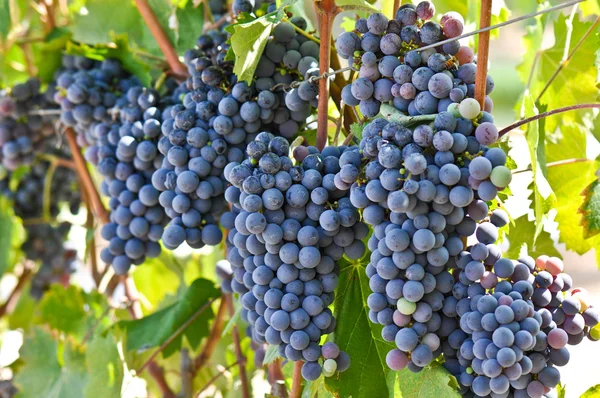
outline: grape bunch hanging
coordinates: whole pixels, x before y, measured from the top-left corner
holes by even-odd
[[[434,4],[425,1],[401,6],[391,21],[380,12],[356,20],[354,31],[341,33],[334,46],[355,79],[340,89],[341,101],[364,119],[360,139],[348,136],[347,145],[331,145],[320,149],[294,138],[308,134],[318,114],[320,73],[319,39],[306,34],[307,22],[299,16],[275,24],[259,60],[252,83],[238,80],[229,56],[231,35],[221,28],[204,33],[183,57],[188,76],[182,83],[168,77],[161,90],[144,86],[117,60],[65,55],[55,80],[44,93],[35,78],[15,86],[0,98],[0,192],[15,203],[15,213],[24,220],[57,217],[61,206],[69,205],[75,214],[80,202],[72,170],[59,168],[49,189],[45,182],[52,156],[70,160],[72,156],[61,144],[61,128],[74,128],[79,145],[101,179],[100,189],[110,209],[110,219],[100,231],[107,244],[99,257],[122,275],[165,250],[175,250],[185,244],[194,249],[225,244],[227,260],[216,264],[223,292],[237,294],[248,335],[257,351],[273,345],[285,361],[303,361],[301,375],[307,380],[336,376],[351,367],[351,357],[333,342],[337,320],[332,311],[342,260],[364,264],[371,292],[366,303],[369,321],[382,326],[381,338],[395,347],[385,355],[389,369],[419,372],[437,360],[458,380],[462,396],[545,397],[561,382],[559,368],[569,363],[569,346],[598,338],[599,313],[584,290],[575,288],[560,259],[552,257],[505,259],[497,240],[510,220],[496,198],[512,181],[506,153],[496,145],[500,135],[492,117],[494,80],[487,75],[483,108],[474,98],[478,64],[473,50],[457,41],[435,44],[462,35],[465,22],[458,13],[448,12],[436,23]],[[35,296],[73,271],[74,252],[62,244],[70,226],[46,220],[27,227],[28,237],[22,248],[27,258],[43,263],[33,283]],[[259,12],[261,2],[234,1],[235,14]],[[15,189],[11,184],[11,176],[19,166],[31,168]],[[59,115],[44,116],[40,109],[60,110]]]

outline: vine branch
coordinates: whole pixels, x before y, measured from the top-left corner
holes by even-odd
[[[535,102],[538,102],[556,78],[559,74],[566,66],[574,55],[575,53],[589,36],[593,32],[600,22],[600,15],[595,21],[580,39],[569,53],[560,63],[537,97]]]
[[[193,367],[195,374],[206,365],[218,343],[222,333],[225,323],[225,315],[228,309],[228,299],[224,297],[221,300],[218,310],[213,323],[210,335],[207,340],[202,351],[193,361]]]
[[[70,127],[66,129],[65,133],[69,145],[76,171],[87,194],[96,218],[105,224],[109,222],[109,215],[102,202],[98,191],[95,186],[88,169],[87,168],[86,163],[76,141],[75,131]]]
[[[516,122],[506,127],[499,131],[499,137],[501,137],[507,133],[521,126],[540,119],[550,116],[574,110],[596,108],[600,108],[600,103],[585,103],[556,109],[549,111],[536,115],[530,117]]]
[[[0,306],[0,318],[7,314],[11,313],[14,309],[17,303],[23,289],[32,275],[34,267],[32,262],[27,260],[24,264],[24,267],[22,272],[18,279],[17,283],[9,295],[5,303]]]
[[[267,365],[267,371],[268,379],[271,385],[271,395],[277,397],[287,397],[288,395],[287,390],[285,386],[285,376],[283,373],[281,365],[281,359],[277,358],[272,362]]]
[[[302,391],[302,376],[301,372],[303,364],[303,361],[299,360],[294,362],[293,376],[292,381],[292,388],[290,398],[300,398]]]
[[[546,164],[546,168],[548,168],[560,166],[564,165],[591,161],[591,159],[585,158],[570,158],[572,159],[567,159],[553,162],[549,163]],[[532,170],[529,166],[527,169],[517,170],[513,171],[512,174],[514,175],[532,171]]]
[[[136,5],[140,13],[151,33],[164,55],[170,67],[175,74],[184,77],[188,75],[186,67],[181,62],[178,57],[177,53],[165,32],[162,28],[157,18],[147,0],[135,0]]]
[[[242,398],[250,398],[249,384],[246,372],[246,359],[241,349],[241,342],[238,327],[236,324],[233,324],[232,331],[232,335],[235,348],[236,359],[239,366],[239,376],[241,381],[242,389]],[[231,318],[233,318],[235,313],[234,305],[233,301],[233,297],[231,293],[223,294],[223,300],[226,300],[227,302],[229,313]]]
[[[484,109],[486,92],[486,84],[489,52],[490,32],[486,30],[479,35],[475,88],[475,98],[479,103],[482,109]],[[480,29],[489,27],[491,22],[492,8],[492,0],[482,0],[480,16]]]
[[[196,394],[196,396],[198,396],[214,383],[215,381],[223,375],[229,370],[233,367],[239,364],[237,361],[225,367],[218,373],[209,380]]]
[[[316,2],[319,13],[321,43],[320,44],[320,71],[320,75],[325,75],[329,71],[331,56],[331,40],[328,39],[332,36],[333,22],[340,9],[336,5],[334,0],[323,0],[317,3]],[[327,145],[328,131],[328,122],[327,118],[328,114],[329,92],[329,79],[323,78],[319,83],[318,116],[316,147],[321,150]]]

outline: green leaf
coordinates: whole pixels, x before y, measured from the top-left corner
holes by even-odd
[[[538,61],[534,69],[532,58],[518,66],[521,78],[524,82],[528,81],[531,74],[530,93],[536,98],[562,62],[565,53],[569,53],[592,26],[593,21],[582,21],[577,15],[571,23],[569,16],[560,14],[554,25],[554,46],[541,51],[544,27],[548,17],[538,18],[536,27],[525,36],[525,54],[539,53]],[[596,84],[597,71],[594,62],[596,52],[598,48],[597,41],[590,35],[577,50],[573,56],[563,67],[540,100],[541,104],[546,104],[548,109],[555,109],[563,106],[591,102],[596,102],[598,91]],[[557,127],[567,122],[576,122],[581,123],[585,114],[590,114],[589,109],[584,111],[570,112],[551,117],[547,121],[548,131],[553,132]],[[572,24],[572,31],[569,35],[569,31]]]
[[[389,389],[387,382],[387,376],[390,371],[386,364],[385,359],[388,351],[395,347],[381,339],[381,327],[370,322],[368,318],[367,298],[371,292],[369,286],[364,265],[359,261],[350,262],[340,260],[340,268],[339,283],[334,304],[335,312],[335,318],[344,321],[338,323],[332,339],[339,347],[350,355],[352,362],[348,370],[335,377],[326,378],[325,383],[328,390],[337,396],[358,398],[393,397],[395,392]]]
[[[326,390],[325,385],[325,378],[320,376],[317,380],[313,381],[309,381],[305,382],[305,385],[303,389],[301,397],[304,398],[332,398],[334,397],[330,392]]]
[[[37,76],[42,82],[47,83],[51,82],[54,78],[54,73],[62,66],[62,54],[72,36],[72,35],[66,28],[54,28],[45,38],[42,42],[33,44],[35,66],[38,72]]]
[[[600,384],[598,385],[596,385],[589,388],[580,398],[596,398],[600,397]]]
[[[543,217],[548,212],[555,200],[555,197],[551,187],[546,178],[545,141],[545,122],[543,118],[539,120],[528,124],[525,136],[527,141],[530,155],[533,180],[532,188],[534,197],[533,202],[533,207],[536,225],[536,229],[534,235],[534,240],[541,233],[543,225]],[[533,100],[528,96],[526,96],[523,103],[525,115],[530,116],[538,114],[538,110],[533,103]]]
[[[18,44],[14,43],[8,48],[0,52],[0,87],[11,87],[16,84],[25,81],[29,76],[27,72],[26,65],[25,55],[21,47]]]
[[[25,338],[24,343],[20,350],[20,355],[25,365],[15,377],[15,383],[19,389],[19,397],[24,398],[81,398],[88,378],[86,373],[85,356],[76,346],[68,340],[60,348],[57,341],[53,339],[50,333],[38,328],[34,328],[29,336]]]
[[[364,0],[336,0],[335,4],[339,7],[344,11],[363,11],[372,13],[375,12],[379,12],[382,11],[376,8],[368,2]]]
[[[589,129],[582,125],[572,122],[565,122],[560,125],[555,134],[546,137],[546,161],[549,163],[567,159],[583,158],[587,158],[587,133]]]
[[[514,220],[514,225],[512,225],[507,235],[510,244],[509,248],[506,252],[507,257],[513,259],[517,259],[525,253],[535,258],[543,254],[550,256],[562,257],[559,252],[555,247],[554,243],[551,238],[550,233],[542,230],[536,239],[534,239],[536,228],[536,222],[530,221],[527,214],[526,214]]]
[[[441,397],[460,397],[454,386],[456,386],[456,380],[439,362],[435,362],[419,373],[414,373],[407,369],[402,370],[399,375],[400,384],[400,388],[403,397],[418,398]]]
[[[182,270],[178,269],[178,265],[170,252],[163,250],[161,254],[158,258],[150,259],[146,260],[143,267],[136,267],[132,275],[138,289],[145,299],[151,304],[152,308],[157,307],[164,302],[167,297],[172,295],[181,289],[185,289],[183,282]]]
[[[351,124],[350,129],[351,133],[359,140],[363,139],[362,138],[363,131],[366,124],[364,123],[360,123],[356,122]]]
[[[181,299],[174,304],[141,319],[130,321],[121,321],[116,325],[125,331],[127,339],[127,350],[141,350],[159,346],[169,339],[178,329],[192,318],[210,300],[218,297],[220,293],[213,282],[203,279],[197,279],[187,290]],[[192,347],[196,349],[202,338],[209,334],[209,323],[214,316],[212,309],[209,305],[163,350],[163,356],[166,358],[178,351],[181,347],[183,335]]]
[[[102,396],[108,398],[117,398],[121,397],[121,392],[124,376],[124,367],[119,355],[117,344],[111,334],[107,334],[105,338],[96,334],[87,347],[85,359],[86,357],[87,372],[89,376],[89,381],[85,388],[85,398],[94,398],[98,396],[98,392],[102,390]]]
[[[269,344],[267,347],[263,361],[263,365],[266,365],[271,363],[276,360],[279,356],[278,353],[278,349],[277,345],[273,345]]]
[[[12,210],[9,201],[5,198],[0,196],[0,235],[3,239],[0,239],[0,278],[9,266],[10,255],[12,246],[13,222]]]
[[[584,197],[580,195],[591,183],[597,179],[595,173],[598,169],[600,165],[598,161],[588,160],[590,161],[565,164],[548,168],[548,180],[553,187],[556,195],[557,201],[555,205],[556,215],[555,220],[558,224],[558,228],[560,232],[559,241],[566,244],[566,249],[574,251],[579,254],[584,254],[593,248],[600,249],[600,236],[596,236],[586,239],[584,229],[580,226],[581,216],[578,210],[582,205],[584,201]]]
[[[584,229],[584,235],[586,239],[597,235],[600,231],[600,184],[598,180],[596,180],[585,189],[582,193],[584,200],[582,205],[578,211],[582,214],[581,223]]]
[[[108,305],[104,296],[97,292],[85,293],[80,287],[73,285],[69,285],[66,289],[63,285],[57,284],[52,284],[49,291],[44,294],[43,298],[38,307],[39,314],[35,322],[39,324],[43,324],[47,325],[51,328],[74,336],[83,337],[96,324]]]
[[[250,84],[253,80],[255,71],[261,56],[264,50],[273,27],[273,23],[268,21],[266,18],[262,17],[248,23],[233,26],[233,33],[230,40],[233,51],[235,55],[234,72],[240,81],[245,81]]]
[[[11,19],[10,4],[10,0],[0,0],[0,38],[2,42],[6,39],[11,28]]]

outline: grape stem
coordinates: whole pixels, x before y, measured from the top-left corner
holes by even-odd
[[[90,202],[86,193],[83,191],[83,200],[85,203],[87,211],[86,228],[88,231],[92,231],[91,238],[86,242],[88,255],[89,257],[92,273],[92,277],[96,285],[99,286],[103,276],[98,267],[98,261],[96,247],[94,218]]]
[[[488,64],[489,53],[490,31],[483,31],[479,36],[477,59],[477,66],[475,86],[475,98],[479,103],[482,109],[484,109],[486,92],[486,84]],[[479,25],[480,29],[489,27],[491,22],[492,8],[492,0],[482,0]]]
[[[215,22],[214,17],[210,8],[209,1],[210,0],[202,0],[203,5],[204,17],[204,23],[208,22],[211,24]]]
[[[237,361],[225,367],[218,373],[214,376],[199,390],[197,392],[194,396],[198,396],[208,388],[212,385],[214,384],[214,382],[222,376],[233,367],[239,364],[238,361]]]
[[[195,321],[206,309],[210,307],[212,303],[216,300],[216,298],[207,302],[203,305],[188,319],[160,346],[136,372],[139,376],[145,369],[169,344],[186,330],[189,325]]]
[[[227,13],[222,16],[216,21],[212,23],[206,24],[205,25],[203,29],[204,33],[211,30],[215,30],[220,28],[225,24],[231,19],[231,14]]]
[[[69,127],[65,132],[75,166],[75,169],[82,184],[87,193],[88,197],[90,198],[91,206],[97,219],[99,219],[103,224],[107,224],[109,221],[109,216],[100,198],[98,191],[95,186],[88,169],[87,168],[86,163],[76,142],[75,131]]]
[[[221,337],[225,322],[225,317],[228,307],[227,301],[224,297],[220,303],[218,310],[213,322],[211,332],[200,354],[193,360],[193,368],[195,373],[199,372],[206,364],[211,357]]]
[[[304,362],[300,360],[294,362],[293,374],[292,385],[292,389],[290,394],[290,398],[300,398],[302,391],[302,367]]]
[[[320,53],[319,58],[320,69],[319,74],[323,76],[328,73],[330,65],[331,53],[331,41],[333,22],[340,9],[335,3],[335,0],[323,0],[315,3],[319,12],[319,22],[321,42],[320,43]],[[316,147],[321,150],[326,146],[328,137],[328,123],[329,85],[329,79],[323,77],[319,83],[318,116]]]
[[[569,53],[560,63],[537,97],[535,102],[538,102],[556,78],[560,72],[564,69],[574,55],[576,51],[580,48],[583,43],[589,36],[593,32],[600,22],[600,15],[580,39]]]
[[[51,195],[51,189],[53,177],[55,173],[57,167],[57,163],[53,161],[49,166],[44,179],[43,198],[43,208],[42,213],[44,219],[50,219]]]
[[[195,374],[193,370],[193,362],[190,357],[188,348],[182,348],[181,351],[180,367],[181,379],[181,388],[177,398],[190,398],[194,397],[194,393],[193,380]]]
[[[521,126],[540,119],[550,116],[574,110],[596,108],[600,108],[600,103],[585,103],[556,109],[549,111],[536,115],[530,117],[516,122],[506,127],[499,131],[499,137],[501,137],[507,133]]]
[[[139,293],[131,276],[127,275],[124,275],[120,278],[124,285],[125,297],[129,300],[128,310],[132,319],[141,319],[143,316],[139,299]],[[177,398],[175,393],[170,388],[166,380],[163,368],[155,362],[151,360],[148,366],[148,370],[154,379],[162,393],[164,398]]]
[[[0,306],[0,320],[4,315],[12,313],[18,301],[20,296],[23,289],[26,285],[29,279],[32,275],[34,267],[34,263],[28,260],[26,260],[23,265],[23,269],[18,279],[17,283],[9,295],[5,303]]]
[[[553,162],[549,163],[546,164],[546,168],[548,168],[560,166],[570,164],[592,161],[591,159],[585,158],[570,158],[572,159],[567,159]],[[529,166],[527,169],[517,170],[513,171],[512,173],[513,175],[527,172],[531,172],[532,170]]]
[[[250,398],[249,384],[246,372],[246,359],[242,351],[241,347],[241,343],[239,331],[238,327],[234,322],[232,329],[232,336],[234,344],[235,350],[236,358],[239,368],[239,377],[241,381],[242,389],[242,398]],[[234,305],[233,301],[233,297],[231,293],[223,294],[223,299],[227,301],[228,310],[231,318],[233,318],[235,313]]]
[[[565,3],[559,5],[535,12],[521,16],[501,23],[477,30],[470,32],[464,34],[456,37],[447,39],[430,45],[424,46],[415,50],[416,51],[422,51],[427,49],[434,48],[441,46],[445,44],[460,40],[464,38],[470,37],[481,33],[489,31],[515,23],[540,15],[548,13],[557,10],[568,7],[575,4],[580,3],[587,0],[572,0]]]
[[[271,395],[275,397],[288,397],[287,390],[285,386],[285,376],[283,373],[281,365],[281,359],[277,358],[272,362],[267,365],[268,379],[271,385]]]
[[[146,24],[164,55],[170,67],[173,71],[176,74],[183,77],[188,75],[186,67],[181,62],[178,57],[177,53],[165,32],[162,28],[157,18],[152,9],[149,5],[147,0],[135,0],[136,5]]]
[[[53,30],[56,26],[55,16],[54,13],[53,0],[42,0],[41,2],[44,7],[46,20],[46,27],[48,31],[49,32]]]

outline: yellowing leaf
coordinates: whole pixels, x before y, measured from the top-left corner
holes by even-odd
[[[599,398],[600,396],[600,385],[596,385],[594,386],[589,388],[580,398]]]

